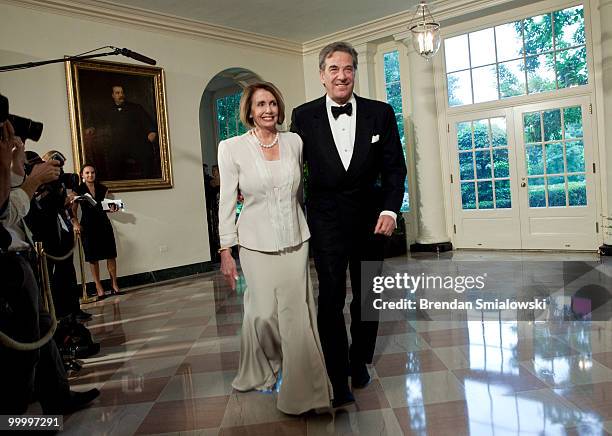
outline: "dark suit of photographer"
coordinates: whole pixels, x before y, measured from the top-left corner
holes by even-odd
[[[83,320],[86,313],[80,310],[79,300],[80,294],[73,262],[73,256],[71,255],[64,259],[58,260],[70,252],[74,245],[74,235],[71,220],[70,199],[67,192],[67,188],[71,189],[78,181],[78,176],[62,172],[59,180],[39,187],[38,192],[31,201],[30,211],[26,217],[26,222],[32,232],[34,241],[42,242],[44,250],[47,254],[47,264],[50,282],[57,318],[64,318],[70,315]],[[48,160],[58,160],[63,165],[65,158],[58,152],[53,151],[45,154],[42,159],[37,156],[35,161],[41,163]]]
[[[51,327],[51,317],[41,309],[40,293],[32,268],[35,258],[23,219],[29,210],[30,200],[40,185],[55,180],[59,177],[59,163],[53,160],[36,166],[27,178],[24,171],[25,155],[23,142],[17,137],[10,122],[4,117],[0,121],[0,237],[0,276],[2,280],[0,291],[0,330],[11,339],[23,343],[31,343],[40,339]],[[68,413],[88,403],[100,393],[96,390],[80,393],[70,391],[66,373],[55,342],[51,340],[36,350],[23,350],[7,345],[4,341],[0,342],[0,359],[3,369],[0,373],[0,414],[21,414],[26,411],[34,390],[41,405],[44,414],[55,414]]]

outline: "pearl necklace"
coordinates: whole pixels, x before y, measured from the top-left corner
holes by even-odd
[[[267,148],[271,148],[278,142],[279,136],[279,132],[277,132],[274,138],[273,142],[272,142],[269,144],[263,144],[260,140],[255,130],[252,130],[252,133],[255,138],[256,141],[260,147]]]

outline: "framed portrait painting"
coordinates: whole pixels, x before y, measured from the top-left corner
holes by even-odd
[[[85,164],[92,164],[96,170],[96,178],[115,192],[172,188],[172,176],[163,72],[162,68],[120,63],[86,60],[66,62],[67,82],[73,149],[77,171]]]

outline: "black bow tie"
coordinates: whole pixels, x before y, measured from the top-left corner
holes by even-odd
[[[351,104],[350,102],[343,106],[332,106],[331,109],[334,119],[338,119],[338,117],[342,114],[346,114],[349,116],[353,115],[352,114],[352,102]]]

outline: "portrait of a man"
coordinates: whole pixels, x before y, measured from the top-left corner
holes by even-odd
[[[69,94],[72,94],[71,105],[74,109],[71,118],[73,122],[73,139],[76,143],[75,154],[80,165],[86,162],[95,165],[99,178],[116,191],[125,190],[170,187],[171,180],[162,72],[160,68],[146,67],[108,62],[72,62],[69,77]]]

